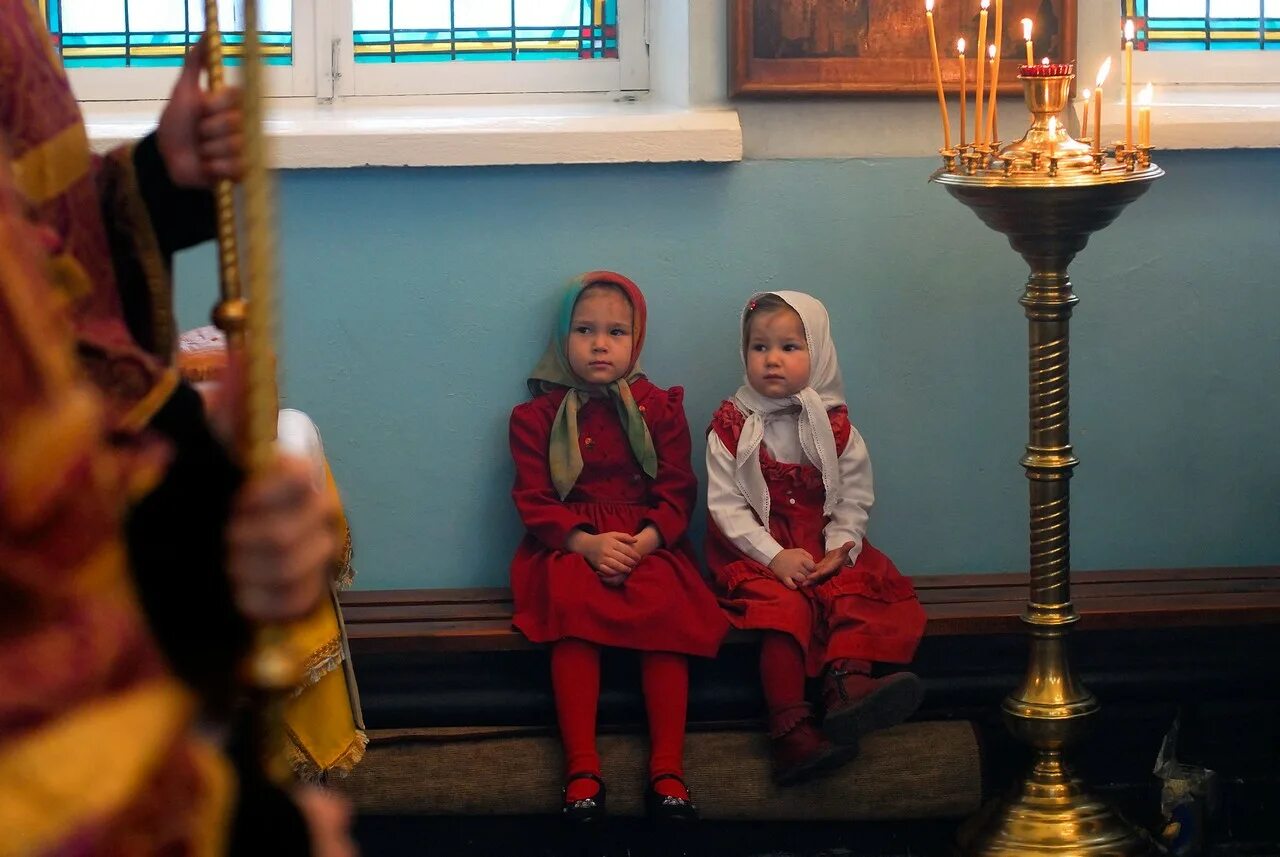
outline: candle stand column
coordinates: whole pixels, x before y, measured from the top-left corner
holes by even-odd
[[[1033,68],[1023,77],[1028,106],[1035,118],[1026,135],[976,170],[959,172],[945,167],[932,177],[993,229],[1005,235],[1031,269],[1021,301],[1028,321],[1029,371],[1029,437],[1021,462],[1029,482],[1029,598],[1023,617],[1030,643],[1028,666],[1022,684],[1005,699],[1001,711],[1012,734],[1033,749],[1032,768],[1002,801],[995,802],[961,828],[960,852],[975,855],[1141,855],[1157,853],[1151,840],[1090,794],[1064,763],[1064,751],[1083,737],[1090,716],[1098,710],[1098,700],[1072,675],[1067,646],[1069,628],[1078,620],[1070,595],[1069,484],[1076,460],[1069,438],[1069,322],[1077,301],[1066,269],[1092,233],[1108,226],[1164,172],[1155,165],[1105,161],[1068,136],[1055,118],[1064,110],[1072,75]]]

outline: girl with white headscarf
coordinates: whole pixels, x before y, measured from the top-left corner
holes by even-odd
[[[919,680],[909,672],[893,672],[873,678],[876,664],[911,661],[926,620],[912,586],[887,557],[864,539],[874,497],[871,467],[864,440],[850,422],[827,312],[821,303],[807,294],[786,291],[755,294],[742,312],[742,351],[746,382],[713,415],[707,450],[709,520],[706,555],[728,618],[736,627],[763,631],[760,665],[769,716],[775,780],[784,785],[803,781],[855,758],[860,735],[899,723],[916,710],[922,696]],[[806,678],[824,675],[824,718],[820,730],[804,694]]]

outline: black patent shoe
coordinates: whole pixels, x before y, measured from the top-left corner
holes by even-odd
[[[646,805],[647,813],[651,820],[660,825],[690,823],[698,820],[697,809],[691,798],[688,799],[665,795],[657,791],[655,787],[657,783],[669,779],[678,781],[683,787],[685,784],[682,778],[673,773],[663,773],[651,780],[649,789],[646,794]]]
[[[566,782],[566,786],[562,794],[562,819],[575,826],[597,822],[606,816],[606,784],[599,775],[591,772],[579,772],[568,775]],[[568,784],[581,779],[592,779],[598,784],[598,791],[590,797],[572,801],[567,798]]]

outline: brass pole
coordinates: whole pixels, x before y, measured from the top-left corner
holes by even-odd
[[[224,333],[227,339],[229,352],[238,355],[243,345],[245,309],[239,275],[234,192],[234,185],[231,179],[217,179],[213,187],[216,215],[216,226],[221,296],[212,314],[212,320]],[[223,44],[218,15],[218,0],[205,0],[205,41],[206,45],[205,66],[208,90],[213,94],[225,88],[223,57]]]
[[[231,180],[219,180],[214,187],[222,296],[214,314],[215,323],[226,333],[233,369],[242,373],[242,386],[236,414],[238,459],[249,477],[273,467],[278,407],[275,378],[274,321],[275,302],[274,219],[263,126],[263,89],[262,56],[255,0],[246,0],[243,62],[244,74],[243,107],[244,114],[245,166],[243,179],[244,285],[242,289],[234,190]],[[274,781],[285,785],[292,777],[285,751],[283,704],[299,680],[300,667],[283,626],[267,624],[258,627],[246,666],[246,679],[253,693],[257,745],[266,774]],[[219,30],[217,0],[205,0],[208,84],[212,92],[224,87],[221,34]]]
[[[257,0],[246,0],[244,42],[245,174],[243,184],[246,267],[248,293],[244,361],[243,463],[250,474],[261,473],[273,467],[278,408],[275,378],[275,253],[274,213],[263,124],[263,67],[260,35],[257,22]],[[279,784],[289,781],[291,774],[285,751],[283,703],[300,679],[298,662],[289,645],[284,626],[269,624],[258,627],[248,665],[250,683],[261,695],[259,715],[259,745],[266,773]]]

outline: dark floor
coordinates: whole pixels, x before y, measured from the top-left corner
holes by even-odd
[[[567,836],[554,819],[497,817],[483,818],[362,818],[356,828],[364,857],[402,857],[428,855],[435,857],[682,857],[922,857],[951,854],[956,821],[932,821],[881,823],[701,823],[695,832],[676,838],[659,838],[641,820],[612,820],[609,827],[593,837]],[[1200,852],[1205,857],[1280,857],[1280,836],[1269,842],[1218,841]]]
[[[614,819],[600,832],[590,835],[568,835],[554,819],[522,818],[413,819],[367,818],[360,821],[357,830],[364,857],[400,857],[404,855],[446,855],[450,857],[678,857],[766,857],[876,857],[892,855],[945,855],[955,822],[921,822],[910,825],[848,824],[803,824],[702,823],[694,832],[666,837],[655,834],[642,820]]]

